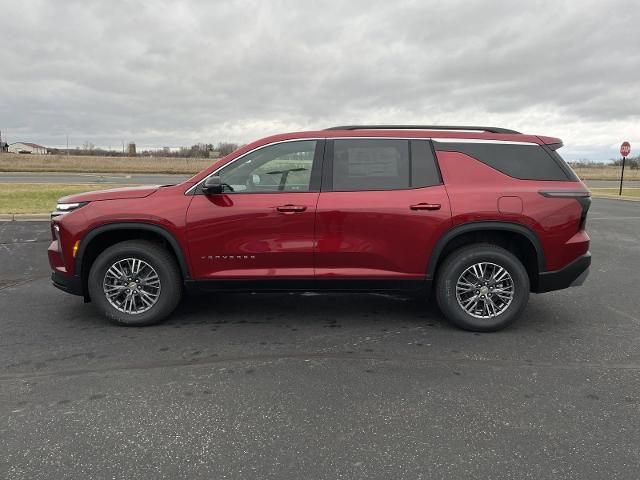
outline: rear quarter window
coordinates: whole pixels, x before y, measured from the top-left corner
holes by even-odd
[[[529,145],[501,143],[449,143],[433,141],[436,151],[459,152],[467,155],[511,177],[524,180],[569,181],[577,179],[562,159],[557,152],[546,149],[539,145]]]

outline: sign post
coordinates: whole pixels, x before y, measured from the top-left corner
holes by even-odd
[[[622,159],[622,166],[619,191],[619,196],[623,195],[622,194],[622,191],[624,172],[626,158],[630,153],[630,144],[628,141],[624,141],[621,145],[620,149],[620,153],[623,158]]]

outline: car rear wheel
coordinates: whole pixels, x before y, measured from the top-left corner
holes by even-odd
[[[113,323],[126,326],[144,326],[158,323],[171,314],[179,302],[182,292],[181,276],[173,256],[166,250],[160,246],[150,242],[134,240],[118,243],[108,248],[97,257],[90,270],[88,281],[88,288],[92,300],[101,312]]]
[[[522,313],[528,301],[529,293],[529,278],[525,268],[516,256],[502,247],[486,244],[478,244],[465,247],[449,255],[438,271],[436,282],[436,296],[439,307],[447,319],[461,328],[474,331],[496,331],[506,327],[517,319]]]

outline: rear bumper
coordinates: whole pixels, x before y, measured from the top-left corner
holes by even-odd
[[[542,272],[539,274],[538,285],[534,292],[541,293],[567,288],[571,286],[579,286],[583,284],[589,273],[589,269],[591,262],[591,253],[587,252],[563,268],[559,270],[548,272]]]
[[[51,275],[52,282],[55,287],[61,290],[71,294],[80,296],[84,296],[81,279],[80,277],[75,275],[71,276],[66,276],[59,272],[55,271]]]

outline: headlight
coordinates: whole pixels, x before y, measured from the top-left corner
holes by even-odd
[[[54,210],[51,215],[52,218],[72,211],[77,209],[85,205],[90,202],[77,202],[75,203],[57,203],[55,212]]]
[[[56,210],[65,212],[73,210],[78,208],[86,204],[88,202],[79,202],[77,203],[58,203],[56,206]]]

